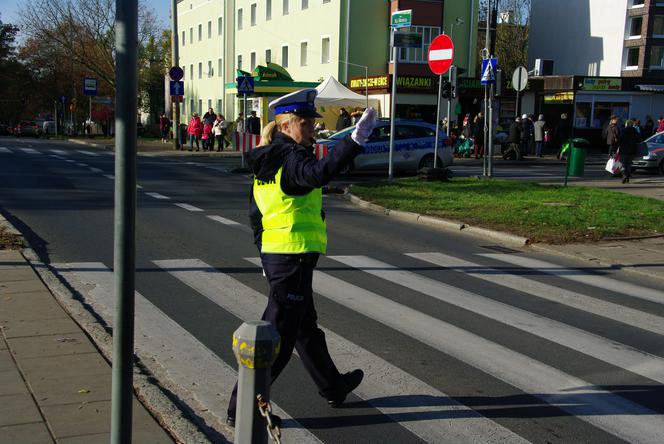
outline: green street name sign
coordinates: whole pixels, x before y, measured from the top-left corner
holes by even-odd
[[[396,11],[392,13],[391,20],[391,27],[394,29],[402,28],[411,26],[412,18],[412,10],[404,10],[400,11]]]

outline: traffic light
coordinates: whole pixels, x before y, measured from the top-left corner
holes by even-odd
[[[452,98],[452,92],[451,88],[452,86],[450,82],[446,80],[443,80],[442,85],[442,97],[446,99],[448,99]]]
[[[498,69],[497,71],[496,69],[496,75],[495,96],[498,97],[504,95],[506,85],[504,73],[502,70]]]
[[[451,82],[450,91],[450,97],[452,98],[456,98],[457,94],[457,83],[458,74],[457,67],[453,64],[450,68],[450,84]]]

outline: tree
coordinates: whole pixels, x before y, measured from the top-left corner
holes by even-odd
[[[0,100],[0,121],[15,122],[23,117],[25,112],[26,106],[30,104],[29,97],[33,81],[33,76],[29,69],[20,62],[17,57],[16,46],[16,36],[19,32],[19,28],[12,24],[4,23],[0,19],[0,82],[3,86],[3,94]]]
[[[73,62],[83,67],[91,74],[115,90],[115,0],[35,0],[29,8],[25,8],[20,14],[22,22],[21,27],[28,37],[44,43],[57,49]],[[154,12],[139,5],[139,46],[144,45],[150,38],[154,38],[159,35]]]
[[[530,18],[531,0],[480,0],[480,22],[486,23],[487,3],[491,2],[492,15],[491,22],[491,28],[496,30],[492,34],[493,55],[498,58],[501,69],[509,75],[519,66],[527,66],[527,58]],[[478,47],[485,48],[485,39],[478,39]],[[480,30],[485,36],[485,29]]]
[[[143,111],[148,113],[151,117],[153,122],[158,120],[159,115],[165,111],[164,84],[165,74],[171,62],[171,34],[170,30],[164,30],[159,39],[151,38],[148,40],[147,44],[140,48],[141,58],[144,61],[139,72],[139,87],[141,94],[139,97],[139,105]]]

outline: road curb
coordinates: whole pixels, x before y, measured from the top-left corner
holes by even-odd
[[[478,227],[474,227],[462,222],[444,219],[417,213],[389,209],[379,205],[364,200],[350,193],[342,194],[341,197],[362,208],[394,217],[400,220],[413,223],[420,223],[435,227],[449,231],[462,232],[488,238],[504,243],[521,247],[531,245],[531,239],[511,234],[489,229]]]
[[[191,408],[187,401],[183,407],[168,397],[163,389],[170,389],[162,380],[157,381],[158,374],[144,364],[144,360],[139,357],[141,362],[133,364],[133,386],[135,395],[160,425],[178,442],[207,443],[213,442],[200,430],[210,426],[206,424],[197,424],[184,414],[183,408]],[[36,253],[30,247],[22,233],[8,220],[0,213],[0,225],[5,227],[7,231],[18,236],[26,247],[21,250],[21,254],[39,276],[50,292],[70,317],[90,338],[102,356],[111,364],[113,353],[113,342],[109,327],[103,326],[91,308],[82,300],[76,297],[61,281],[48,265],[42,263]]]

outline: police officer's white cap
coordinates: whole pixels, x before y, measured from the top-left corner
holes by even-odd
[[[269,108],[273,110],[275,115],[282,114],[294,114],[303,117],[322,117],[317,111],[314,103],[317,95],[317,90],[313,88],[308,88],[296,91],[281,97],[269,103]]]

